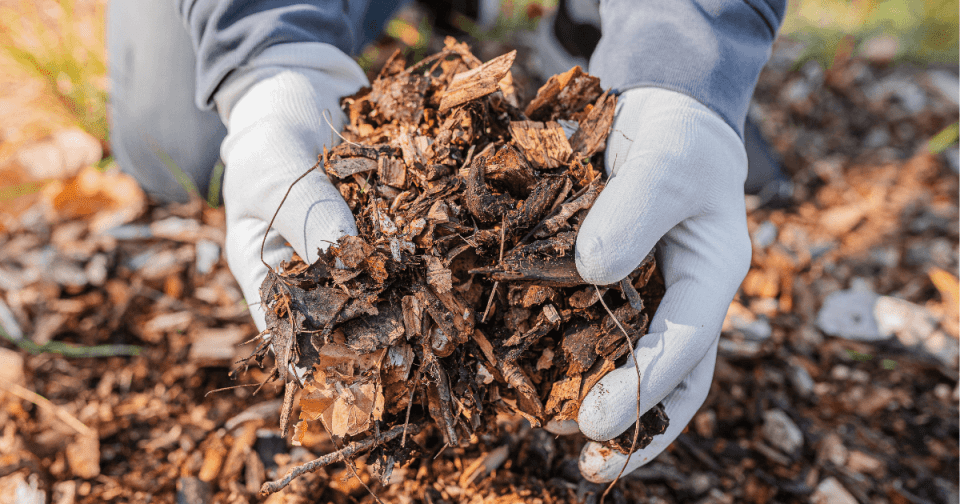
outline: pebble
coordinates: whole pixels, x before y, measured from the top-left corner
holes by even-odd
[[[877,293],[855,290],[842,290],[827,295],[817,316],[816,326],[826,334],[854,340],[873,341],[890,337],[882,335],[873,314],[874,306],[880,297]]]
[[[177,491],[176,504],[205,504],[209,502],[211,498],[211,490],[209,484],[195,477],[182,477],[177,480]]]
[[[710,490],[709,494],[696,504],[730,504],[734,503],[732,495],[723,492],[715,488]]]
[[[103,233],[119,240],[149,239],[153,237],[150,226],[141,224],[125,224],[108,229]]]
[[[799,331],[800,341],[805,344],[814,347],[818,347],[823,344],[824,340],[823,336],[819,330],[810,325],[803,325]]]
[[[960,104],[960,77],[956,73],[940,69],[936,69],[928,72],[929,83],[945,98],[956,106]]]
[[[850,368],[844,365],[835,365],[831,370],[831,378],[836,381],[844,381],[850,378],[851,371]]]
[[[800,105],[808,101],[810,96],[814,90],[814,86],[804,79],[796,79],[785,88],[782,94],[782,98],[786,103],[794,105]]]
[[[861,369],[853,369],[850,375],[850,379],[854,382],[863,384],[867,383],[870,379],[870,375],[865,371]]]
[[[77,174],[80,169],[97,163],[102,157],[103,153],[102,148],[98,140],[80,129],[67,129],[54,134],[52,138],[35,143],[20,150],[17,154],[17,162],[26,169],[30,176],[36,179],[61,179],[70,177]]]
[[[67,462],[73,474],[79,478],[84,479],[93,479],[100,475],[100,442],[98,437],[95,433],[91,435],[78,435],[76,439],[71,443],[67,445],[65,452]]]
[[[891,136],[886,126],[878,126],[871,130],[864,139],[863,143],[863,147],[870,150],[875,149],[889,145],[891,140]]]
[[[173,216],[160,220],[156,221],[150,224],[151,233],[156,237],[184,241],[192,241],[196,240],[202,226],[197,220]]]
[[[45,504],[46,500],[46,492],[40,488],[38,475],[34,474],[27,476],[22,472],[17,472],[0,478],[0,502],[14,504]]]
[[[811,503],[816,504],[858,504],[857,500],[841,485],[839,481],[832,477],[828,477],[820,482],[815,491],[811,497]]]
[[[747,340],[739,336],[733,338],[721,337],[719,341],[719,350],[722,354],[731,355],[743,358],[753,358],[760,354],[761,350],[761,345],[759,342]]]
[[[686,481],[682,487],[693,496],[699,496],[704,494],[712,488],[716,487],[716,483],[709,473],[693,473]]]
[[[196,267],[199,274],[204,275],[210,272],[219,260],[221,250],[218,244],[210,240],[199,240],[196,245]]]
[[[815,384],[811,376],[804,366],[791,362],[788,377],[794,388],[801,397],[808,397],[812,394]]]
[[[854,450],[849,453],[847,464],[847,468],[857,473],[875,475],[879,476],[883,472],[884,464],[882,461],[872,456],[860,451]]]
[[[955,339],[938,330],[924,340],[922,346],[923,350],[935,357],[948,367],[955,369],[958,367],[958,359],[960,359],[960,350]]]
[[[77,494],[77,482],[72,480],[62,481],[53,484],[52,491],[53,496],[52,499],[51,504],[72,504],[75,502]]]
[[[879,35],[870,38],[863,42],[861,49],[861,55],[872,62],[876,63],[885,64],[890,63],[896,57],[900,50],[900,43],[897,37],[889,35]]]
[[[753,234],[752,237],[753,242],[756,247],[763,249],[773,244],[776,240],[778,232],[777,225],[768,220],[760,224]]]
[[[828,461],[838,467],[842,467],[846,464],[848,456],[848,451],[838,434],[831,432],[826,435],[821,441],[818,448],[818,458],[822,460]]]
[[[764,416],[763,434],[766,440],[772,445],[787,454],[793,454],[803,446],[803,434],[800,429],[786,413],[778,409],[765,411]]]
[[[764,316],[756,317],[752,311],[738,304],[732,304],[725,321],[724,328],[725,331],[731,330],[740,332],[745,339],[752,341],[764,341],[770,338],[772,332],[772,328],[768,320]]]
[[[960,173],[960,148],[955,146],[947,149],[942,152],[942,156],[944,157],[948,166],[954,174]]]
[[[0,347],[0,383],[10,383],[23,384],[24,378],[24,358],[18,351]]]
[[[906,346],[914,346],[928,339],[937,328],[937,320],[926,308],[908,301],[888,296],[882,296],[877,299],[873,308],[873,312],[878,330],[881,337],[888,337],[895,333],[902,344]]]
[[[809,82],[815,86],[819,86],[823,83],[825,76],[824,70],[820,62],[815,59],[810,59],[801,67],[800,72]]]
[[[1,297],[0,300],[0,328],[11,340],[18,341],[23,339],[24,334],[17,320],[8,306]]]
[[[870,258],[874,263],[887,268],[894,268],[899,264],[900,258],[900,253],[898,248],[893,246],[887,246],[883,247],[874,247],[870,252]]]
[[[222,328],[204,328],[198,329],[196,334],[192,338],[193,342],[188,355],[188,359],[193,362],[229,362],[235,359],[238,353],[237,345],[244,341],[249,336],[247,328],[243,326],[235,325]]]
[[[88,261],[84,268],[84,274],[88,282],[94,286],[102,286],[106,281],[108,273],[108,259],[106,255],[102,253],[98,253],[93,256],[90,261]]]
[[[934,396],[941,401],[946,402],[950,399],[951,391],[950,386],[945,383],[940,383],[936,385],[933,391]]]

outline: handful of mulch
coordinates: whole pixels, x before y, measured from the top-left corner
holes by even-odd
[[[515,51],[482,64],[465,45],[448,39],[444,50],[408,68],[399,53],[392,56],[371,86],[341,102],[349,118],[340,145],[324,153],[320,163],[355,214],[359,235],[343,237],[310,266],[298,258],[269,273],[260,290],[268,326],[252,359],[262,361],[271,345],[278,359],[274,375],[288,384],[281,424],[285,434],[295,391],[302,389],[295,443],[318,423],[336,439],[349,442],[340,457],[375,447],[371,465],[383,481],[411,452],[408,436],[433,423],[447,445],[461,445],[494,424],[497,412],[516,413],[538,427],[550,420],[576,419],[581,401],[594,384],[623,361],[643,334],[665,291],[652,255],[618,285],[598,288],[582,281],[575,266],[574,245],[581,222],[604,186],[602,153],[614,116],[616,97],[601,90],[599,80],[576,67],[549,80],[525,108],[519,109],[510,71]],[[645,416],[638,448],[666,429],[667,419],[660,408]],[[632,430],[613,447],[631,449]],[[305,377],[293,373],[293,366],[308,370]]]

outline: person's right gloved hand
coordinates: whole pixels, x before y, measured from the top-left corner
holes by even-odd
[[[221,156],[225,164],[223,193],[226,215],[226,257],[231,270],[240,285],[258,330],[265,329],[265,312],[260,303],[259,289],[268,269],[261,260],[261,243],[267,233],[262,260],[276,269],[281,260],[290,260],[293,250],[309,264],[318,258],[318,249],[324,249],[344,234],[357,234],[355,222],[350,210],[321,167],[296,184],[281,207],[280,202],[293,182],[317,163],[324,146],[330,147],[338,140],[337,133],[345,121],[339,106],[340,98],[354,93],[368,82],[362,70],[349,56],[332,46],[316,43],[275,45],[259,55],[252,66],[236,70],[221,86],[215,96],[218,111],[229,132],[221,147]],[[279,206],[279,212],[268,234],[268,224]]]

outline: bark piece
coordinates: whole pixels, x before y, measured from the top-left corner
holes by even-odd
[[[516,51],[511,51],[476,68],[455,75],[449,86],[444,94],[438,110],[442,112],[467,102],[490,94],[497,91],[499,82],[504,78],[512,65],[516,55]]]
[[[605,148],[607,136],[612,126],[616,108],[616,96],[605,92],[590,109],[585,118],[580,121],[580,127],[570,139],[570,144],[576,156],[584,158],[589,157]]]
[[[538,91],[536,96],[525,109],[525,114],[533,120],[541,121],[546,120],[555,120],[563,115],[569,117],[583,109],[586,105],[595,101],[602,92],[599,79],[584,72],[579,66],[575,66],[565,73],[552,76]]]
[[[510,123],[510,131],[514,141],[520,148],[528,159],[539,169],[552,170],[564,165],[569,159],[573,152],[562,127],[557,123],[553,121],[545,123],[533,121],[515,121]]]

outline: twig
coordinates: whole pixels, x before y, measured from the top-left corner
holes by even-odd
[[[374,448],[377,443],[377,439],[370,437],[361,441],[355,442],[338,450],[293,468],[282,479],[266,482],[261,486],[260,495],[265,496],[279,491],[289,485],[294,479],[307,472],[311,472],[361,452]],[[383,434],[380,441],[384,443],[391,441],[403,433],[405,427],[397,425]],[[414,435],[422,429],[417,425],[413,425],[409,429]]]
[[[377,494],[365,483],[359,475],[355,466],[352,460],[348,460],[341,455],[341,459],[350,470],[353,475],[357,480],[375,500],[379,504],[384,504]],[[376,436],[373,438],[376,445],[380,440]],[[331,437],[336,447],[336,442],[331,435]]]
[[[288,432],[289,421],[293,408],[295,395],[298,389],[296,381],[288,381],[285,385],[285,390],[283,403],[280,416],[281,436],[285,440]]]
[[[410,395],[407,408],[406,415],[403,432],[401,440],[401,448],[405,448],[405,443],[407,432],[407,426],[409,425],[409,421],[413,403],[414,396],[420,379],[421,374],[421,370],[417,369],[416,373],[413,380],[413,386]]]
[[[492,290],[481,319],[481,323],[485,323],[489,311],[492,305],[493,300],[499,286],[499,281],[495,281]],[[501,227],[501,232],[499,256],[498,264],[502,264],[504,250],[505,232],[505,214],[502,218]]]
[[[428,372],[436,382],[438,391],[441,414],[444,420],[445,434],[447,444],[454,445],[459,445],[459,438],[455,426],[455,421],[450,407],[451,393],[446,374],[440,365],[435,354],[427,343],[423,343],[424,364]]]
[[[410,74],[416,69],[425,65],[430,62],[444,58],[451,55],[460,55],[456,51],[445,49],[433,55],[427,57],[405,69],[401,74]]]
[[[641,426],[640,416],[640,387],[641,373],[635,351],[630,347],[632,346],[629,334],[622,325],[615,315],[606,304],[600,291],[598,286],[594,285],[598,295],[600,302],[619,329],[623,332],[628,349],[632,355],[638,380],[637,386],[636,403],[636,411],[637,419],[635,425],[635,430],[632,441],[631,446],[624,463],[616,477],[605,490],[601,496],[600,504],[603,504],[607,495],[616,484],[624,472],[629,463],[631,457],[635,450]]]
[[[288,188],[271,219],[266,230],[265,229],[260,251],[260,260],[268,270],[273,271],[272,267],[266,263],[263,257],[267,236],[272,228],[274,222],[287,198],[295,185],[320,166],[320,160],[318,159],[317,163],[295,179]]]
[[[331,120],[327,116],[329,112],[327,109],[324,109],[322,116],[335,135],[336,135],[344,142],[360,147],[365,147],[358,143],[349,140],[342,136],[342,135],[332,124]]]
[[[28,401],[55,414],[59,419],[82,435],[92,437],[97,435],[97,431],[87,426],[78,419],[63,408],[56,405],[47,399],[40,395],[15,383],[9,382],[0,382],[0,383],[7,391],[21,399]]]

